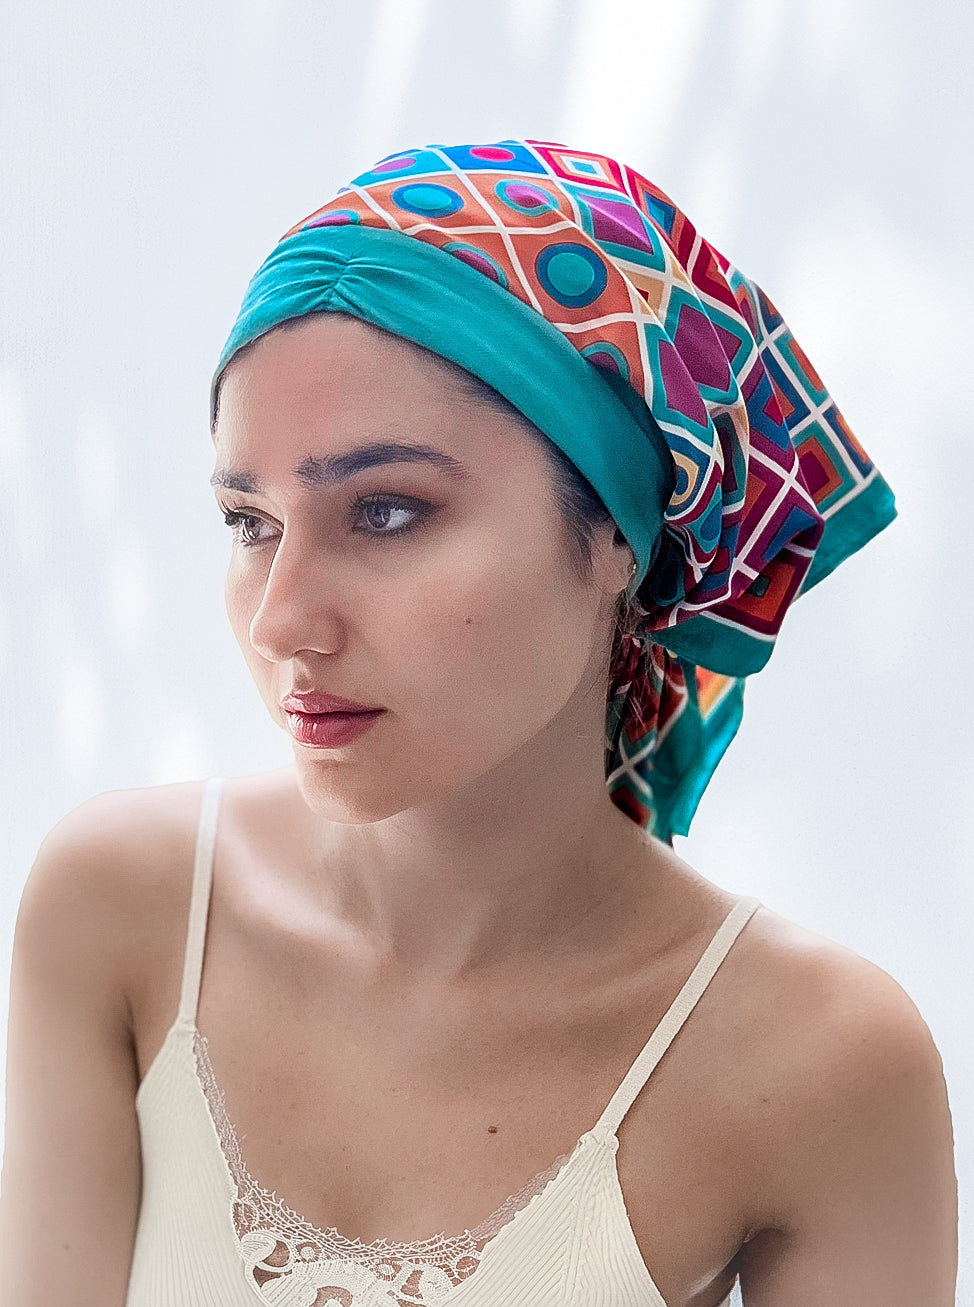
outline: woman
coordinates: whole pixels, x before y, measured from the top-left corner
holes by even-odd
[[[22,900],[13,966],[4,1198],[4,1303],[188,1307],[245,1304],[653,1304],[717,1307],[739,1278],[747,1307],[945,1305],[953,1301],[956,1214],[949,1115],[938,1055],[910,1000],[876,967],[706,880],[672,852],[740,718],[742,678],[763,666],[790,601],[891,520],[892,497],[768,298],[706,243],[664,194],[615,160],[536,142],[505,142],[392,155],[285,236],[254,278],[213,380],[214,488],[234,538],[226,592],[231,623],[270,712],[294,740],[294,765],[272,774],[100,796],[64,819],[45,841]]]

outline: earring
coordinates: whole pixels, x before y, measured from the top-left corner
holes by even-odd
[[[636,575],[638,568],[638,564],[634,559],[630,570],[627,584],[631,584]]]

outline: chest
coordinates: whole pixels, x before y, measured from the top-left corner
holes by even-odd
[[[623,986],[585,996],[551,983],[514,1004],[509,994],[477,989],[443,1005],[345,985],[335,975],[287,992],[255,973],[251,953],[245,975],[230,943],[213,939],[196,1024],[208,1037],[207,1060],[249,1177],[262,1191],[275,1193],[314,1227],[360,1241],[413,1241],[498,1226],[498,1214],[539,1191],[593,1126],[679,984]],[[670,1304],[719,1301],[727,1278],[723,1271],[740,1245],[742,1157],[728,1158],[733,1103],[715,1100],[705,1064],[713,1062],[713,1032],[703,1023],[668,1066],[659,1068],[623,1124],[613,1178],[640,1255]],[[691,1297],[701,1284],[722,1289],[715,1297]]]
[[[312,1229],[337,1231],[353,1241],[419,1241],[493,1226],[515,1198],[538,1191],[596,1122],[631,1063],[691,970],[695,959],[675,953],[649,969],[627,967],[583,980],[568,968],[540,968],[519,984],[484,981],[449,993],[368,982],[347,967],[323,965],[329,953],[313,935],[286,938],[222,909],[213,895],[196,1024],[205,1036],[211,1111],[220,1103],[222,1139],[255,1190],[279,1198]],[[723,1296],[745,1223],[740,1183],[750,1144],[734,1092],[718,1093],[724,1013],[715,1001],[700,1007],[623,1122],[607,1189],[625,1231],[671,1307],[714,1304]],[[176,996],[161,984],[158,1012],[145,1011],[140,1044],[144,1064],[161,1041]]]

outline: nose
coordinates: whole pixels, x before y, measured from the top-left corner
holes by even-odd
[[[345,638],[345,623],[340,611],[340,600],[336,590],[335,569],[309,551],[301,549],[284,537],[278,546],[264,584],[259,604],[250,622],[249,637],[252,647],[262,658],[275,662],[284,662],[304,652],[333,653],[340,651]]]

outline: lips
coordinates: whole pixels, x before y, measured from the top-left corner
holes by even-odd
[[[287,712],[286,719],[288,731],[297,743],[316,748],[334,748],[348,743],[367,730],[384,714],[384,709],[370,712],[309,714]]]
[[[338,696],[316,691],[294,691],[285,696],[281,704],[286,712],[316,715],[331,713],[340,713],[345,714],[365,712],[384,711],[380,707],[360,703]]]
[[[314,748],[334,748],[349,742],[364,732],[385,712],[385,708],[373,708],[336,696],[311,691],[289,693],[282,701],[288,731],[297,743]]]

